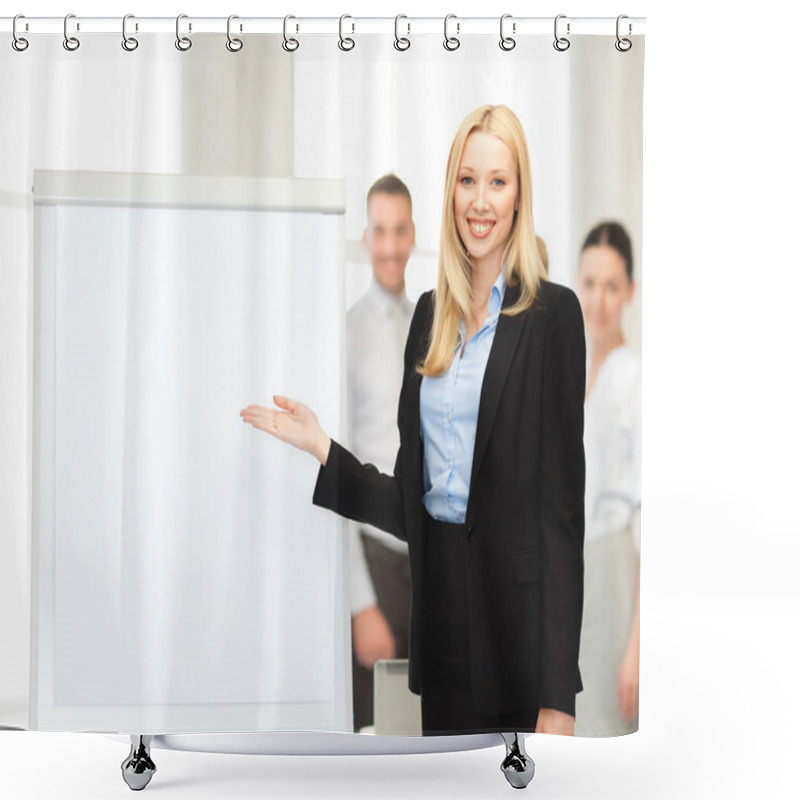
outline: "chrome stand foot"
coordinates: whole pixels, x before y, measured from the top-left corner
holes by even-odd
[[[150,745],[153,735],[131,735],[131,750],[129,755],[121,765],[123,779],[132,790],[139,791],[145,788],[149,783],[157,768],[150,756]]]
[[[500,768],[511,786],[518,789],[524,789],[534,777],[535,765],[532,759],[525,751],[523,735],[515,733],[502,733],[506,748],[506,757],[503,761]]]

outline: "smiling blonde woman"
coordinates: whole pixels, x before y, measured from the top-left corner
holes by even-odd
[[[456,131],[447,165],[437,291],[425,293],[417,303],[406,346],[398,418],[401,442],[392,476],[361,462],[322,430],[313,412],[300,402],[276,395],[277,410],[252,405],[241,413],[245,421],[315,455],[321,464],[313,501],[349,518],[373,524],[408,542],[413,586],[409,668],[409,689],[421,695],[423,732],[427,735],[532,731],[572,734],[576,695],[581,689],[578,660],[583,594],[584,481],[583,402],[585,383],[585,345],[581,307],[573,291],[545,280],[533,229],[530,163],[524,131],[517,117],[506,106],[484,106],[469,114]],[[524,758],[512,747],[505,768],[525,772]]]

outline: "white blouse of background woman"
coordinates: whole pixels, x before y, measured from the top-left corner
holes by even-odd
[[[611,351],[599,371],[594,386],[585,403],[584,442],[586,461],[585,519],[585,536],[588,541],[631,525],[637,551],[640,545],[639,517],[641,504],[641,361],[639,356],[625,343]],[[590,363],[587,359],[587,376]]]

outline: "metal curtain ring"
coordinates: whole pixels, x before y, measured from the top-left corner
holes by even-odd
[[[349,14],[343,14],[339,20],[339,39],[338,46],[343,51],[351,51],[355,46],[355,41],[350,37],[343,37],[343,23],[345,19],[353,19]],[[355,26],[352,22],[352,31],[355,32]]]
[[[181,36],[180,23],[182,19],[188,18],[188,14],[179,14],[176,19],[176,38],[175,47],[181,51],[186,51],[192,47],[192,40],[187,36]],[[190,32],[191,30],[191,24],[190,26]]]
[[[296,19],[297,18],[291,15],[287,15],[284,19],[283,28],[283,39],[282,46],[285,51],[290,52],[296,51],[299,47],[299,43],[298,39],[288,36],[288,21]]]
[[[632,46],[632,43],[630,39],[620,37],[620,22],[624,19],[628,19],[628,15],[621,15],[617,17],[616,24],[616,37],[615,48],[621,52],[626,52],[630,50]],[[628,25],[628,33],[630,34],[632,30],[630,23]]]
[[[136,50],[140,44],[136,38],[127,35],[127,20],[135,17],[131,14],[127,14],[123,17],[122,28],[122,41],[121,45],[123,49],[130,52]]]
[[[448,34],[448,23],[450,19],[456,19],[456,14],[448,14],[444,20],[444,40],[443,45],[446,50],[450,51],[454,51],[458,49],[460,45],[460,40],[456,37],[450,37]],[[456,22],[456,33],[460,33],[460,23]]]
[[[234,19],[239,19],[238,15],[232,15],[228,17],[226,31],[227,37],[226,48],[231,52],[237,52],[241,50],[243,46],[243,43],[241,39],[233,37],[231,33],[231,24]]]
[[[516,41],[511,37],[504,36],[504,24],[506,19],[512,18],[512,14],[503,14],[500,20],[500,39],[499,46],[502,50],[507,51],[513,50],[516,45]],[[512,23],[512,33],[516,33],[516,28],[515,23]]]
[[[410,39],[406,37],[399,37],[399,21],[402,19],[407,19],[407,15],[398,15],[395,19],[394,31],[395,35],[394,47],[399,51],[405,51],[409,49],[411,45]],[[407,22],[408,34],[410,34],[410,23]]]
[[[80,45],[80,41],[76,37],[68,36],[68,20],[77,16],[74,14],[67,14],[64,19],[64,37],[63,46],[67,51],[76,51]]]
[[[554,41],[553,45],[556,50],[560,52],[563,52],[569,49],[571,42],[565,37],[559,36],[558,25],[560,19],[566,19],[566,15],[560,14],[555,17],[554,24]],[[566,28],[566,33],[570,34],[570,23],[567,21]]]
[[[28,40],[18,35],[17,30],[17,23],[19,19],[25,19],[24,15],[18,14],[13,18],[12,29],[12,46],[16,51],[21,52],[25,51],[28,48],[29,44]]]

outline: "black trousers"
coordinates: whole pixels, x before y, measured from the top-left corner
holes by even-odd
[[[424,599],[421,658],[421,702],[423,735],[448,735],[495,732],[531,732],[535,730],[538,710],[525,709],[497,715],[480,714],[474,710],[470,663],[470,643],[467,609],[467,548],[466,525],[436,521],[426,513],[426,537],[423,567]]]
[[[387,548],[372,537],[361,533],[366,560],[376,596],[377,604],[389,624],[394,639],[397,658],[407,658],[408,654],[411,589],[410,568],[408,555]],[[374,703],[373,670],[362,667],[357,661],[354,651],[352,655],[353,678],[354,731],[374,723]]]

